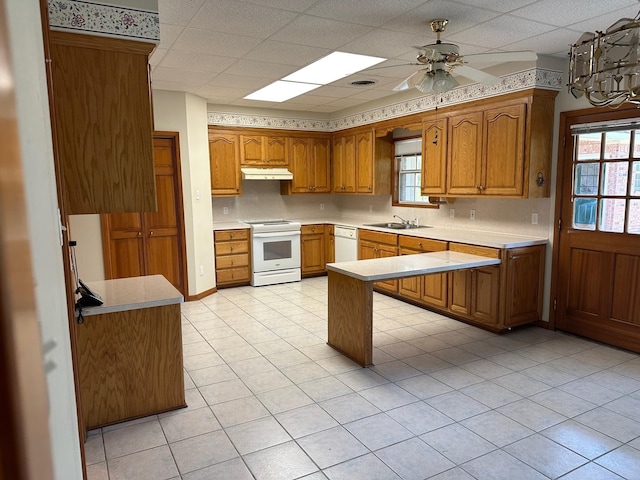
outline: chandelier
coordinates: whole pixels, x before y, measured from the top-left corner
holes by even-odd
[[[586,32],[579,39],[577,43],[571,46],[570,57],[569,90],[576,99],[584,96],[593,105],[599,107],[606,106],[617,107],[626,102],[640,105],[640,46],[639,42],[640,28],[640,12],[635,19],[624,18],[617,21],[604,32]]]

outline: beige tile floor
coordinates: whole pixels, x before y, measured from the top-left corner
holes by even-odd
[[[283,285],[226,289],[200,301],[185,303],[182,308],[186,399],[189,408],[92,431],[85,445],[89,480],[307,479],[506,480],[548,479],[579,480],[640,479],[640,356],[569,335],[533,327],[498,336],[376,293],[374,303],[374,367],[363,369],[326,345],[327,289],[326,276]]]

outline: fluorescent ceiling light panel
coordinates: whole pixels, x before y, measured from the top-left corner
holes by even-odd
[[[301,83],[279,80],[258,90],[244,97],[244,99],[265,101],[278,102],[282,102],[300,95],[322,86],[318,84]]]
[[[387,60],[384,58],[341,52],[334,52],[317,61],[283,78],[283,80],[318,84],[325,85],[360,71]]]

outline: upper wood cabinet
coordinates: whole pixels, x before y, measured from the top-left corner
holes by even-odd
[[[53,104],[56,137],[56,152],[59,162],[65,210],[67,214],[113,213],[156,211],[156,199],[152,141],[153,125],[148,58],[155,45],[141,42],[71,33],[50,31]]]
[[[447,146],[447,118],[434,119],[426,120],[423,124],[422,147],[422,163],[423,161],[421,184],[421,191],[423,195],[442,195],[446,193]]]
[[[388,137],[376,137],[373,130],[370,128],[348,133],[341,132],[334,135],[333,142],[332,172],[334,193],[385,194],[391,194],[392,142]]]
[[[535,91],[524,95],[510,95],[508,100],[476,102],[461,109],[451,110],[447,115],[447,131],[446,188],[440,192],[423,189],[425,193],[438,194],[442,196],[483,196],[524,198],[549,196],[549,185],[555,92]],[[425,186],[434,184],[439,171],[438,163],[428,158],[424,165],[423,177],[433,178]],[[425,123],[423,136],[428,136],[432,125]]]
[[[212,196],[232,196],[241,194],[241,178],[239,156],[239,135],[223,132],[218,132],[210,130],[209,135],[210,172],[211,180],[211,192]]]
[[[292,181],[281,181],[281,194],[312,193],[327,193],[331,192],[330,181],[330,137],[290,137],[289,154],[289,168],[293,174]]]
[[[288,139],[286,136],[274,135],[246,135],[242,134],[240,137],[240,163],[244,166],[251,166],[274,167],[285,166],[289,164],[288,151]]]

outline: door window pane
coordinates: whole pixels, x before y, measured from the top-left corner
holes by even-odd
[[[609,232],[624,232],[624,227],[626,204],[626,200],[622,199],[612,199],[601,199],[599,217],[599,230]]]
[[[640,162],[636,161],[632,163],[632,178],[630,190],[630,196],[640,196]]]
[[[617,131],[607,132],[605,135],[605,144],[604,159],[628,159],[630,150],[630,141],[631,131],[627,130]]]
[[[595,230],[596,211],[597,199],[581,198],[577,198],[574,202],[574,212],[573,227],[577,229],[588,230]]]
[[[600,158],[602,133],[588,133],[586,134],[579,134],[577,142],[577,150],[576,159],[579,161],[591,160]]]
[[[629,201],[629,212],[627,232],[634,234],[640,234],[640,200],[634,200]]]
[[[575,186],[575,195],[596,195],[598,190],[598,184],[600,163],[585,163],[576,165]]]
[[[608,162],[603,164],[603,168],[601,184],[601,194],[605,195],[622,196],[626,195],[628,179],[628,175],[629,161],[623,162]]]

